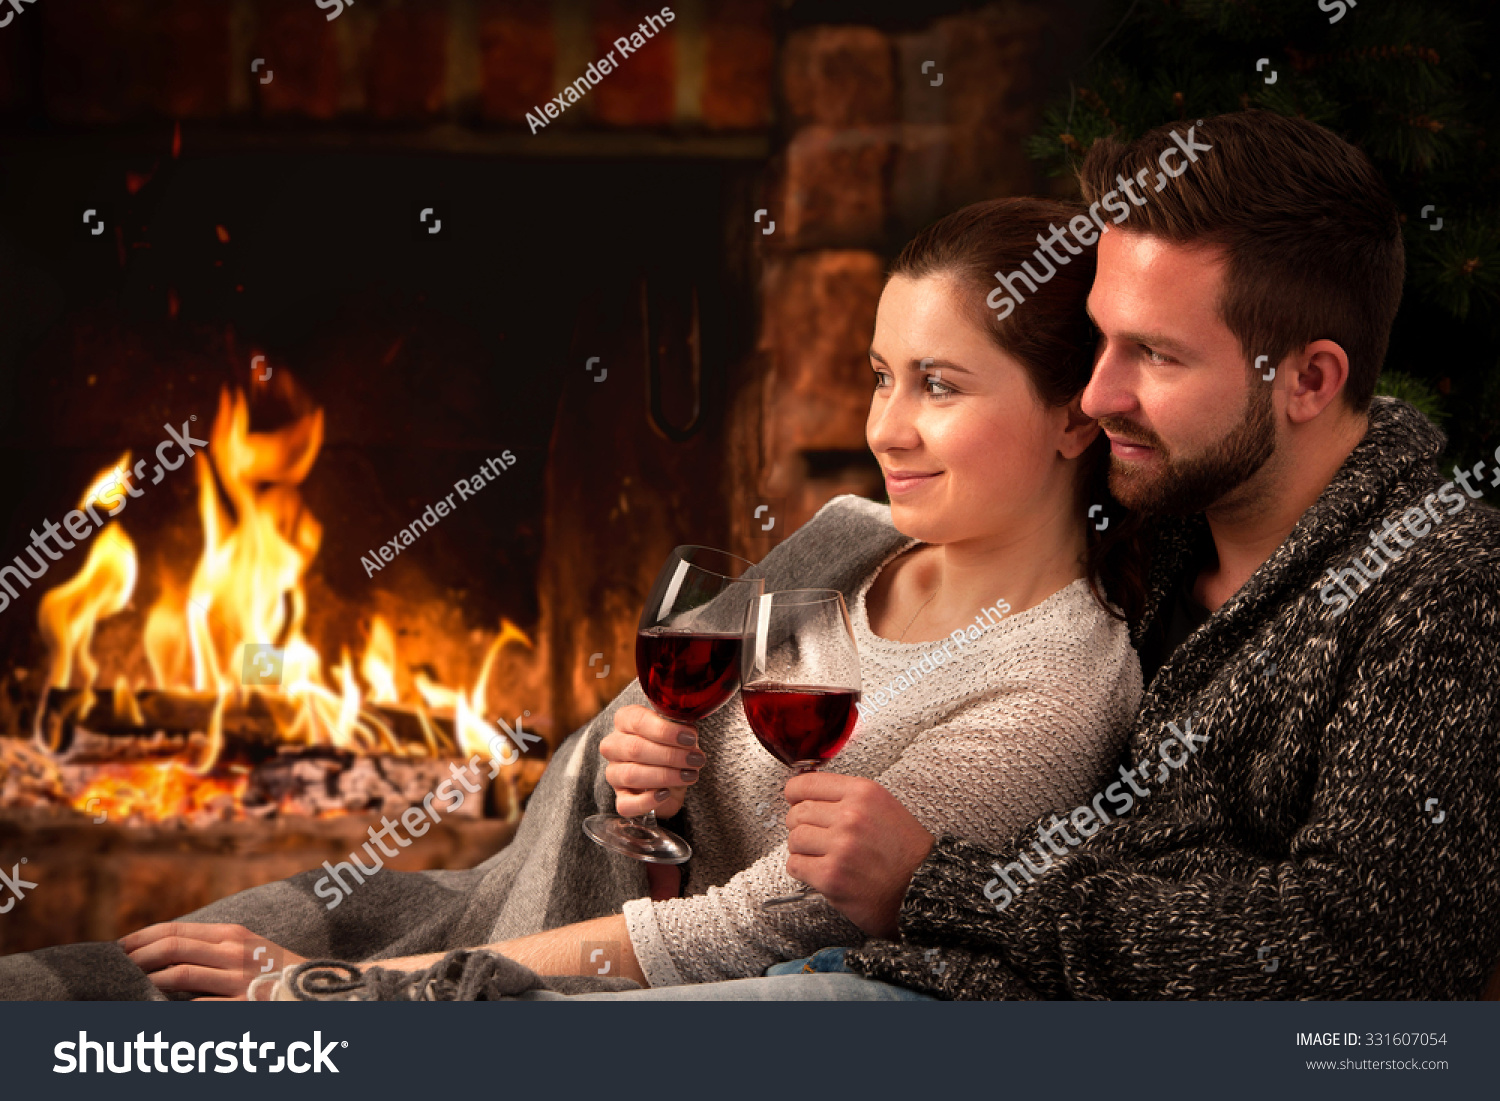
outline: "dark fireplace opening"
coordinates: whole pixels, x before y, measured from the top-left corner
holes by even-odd
[[[655,292],[657,336],[671,344],[657,366],[664,386],[658,419],[669,427],[693,424],[684,322],[671,315],[691,285],[722,286],[726,262],[724,201],[736,170],[722,163],[556,162],[384,154],[221,154],[196,158],[100,158],[84,173],[77,157],[34,149],[12,159],[1,194],[8,209],[35,213],[9,222],[3,248],[32,309],[7,350],[0,432],[13,476],[6,480],[4,547],[26,545],[31,530],[124,451],[154,448],[167,422],[210,421],[223,386],[257,392],[256,376],[287,371],[325,413],[326,439],[302,495],[324,528],[314,576],[338,598],[360,604],[374,591],[417,585],[457,596],[468,623],[495,624],[502,615],[531,631],[540,619],[537,588],[548,445],[565,391],[596,385],[614,392],[633,429],[642,429],[627,372],[646,352],[625,322],[639,318],[643,283]],[[361,561],[465,477],[508,448],[517,462],[486,494],[463,501],[410,552],[372,576]],[[703,372],[722,392],[727,341],[743,341],[750,324],[724,325],[723,311],[750,307],[714,294],[701,315]],[[179,472],[131,506],[121,522],[163,534],[197,489]],[[0,615],[0,646],[9,657],[35,662],[35,589]],[[106,211],[105,233],[93,237],[78,211]],[[623,458],[601,447],[597,461],[612,468]],[[59,562],[50,583],[77,565]]]

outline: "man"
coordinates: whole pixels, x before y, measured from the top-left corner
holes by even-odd
[[[1160,519],[1148,612],[1134,633],[1148,683],[1120,776],[1086,808],[1057,808],[999,854],[927,833],[873,783],[824,773],[789,781],[790,874],[815,886],[874,938],[844,961],[855,973],[948,998],[1476,998],[1500,956],[1500,517],[1479,498],[1500,493],[1500,454],[1446,480],[1433,466],[1444,438],[1407,404],[1371,398],[1400,296],[1404,260],[1396,209],[1367,158],[1326,130],[1305,121],[1254,111],[1217,117],[1188,131],[1196,164],[1101,236],[1090,312],[1100,332],[1098,360],[1082,405],[1112,440],[1111,488],[1122,504]],[[1089,204],[1173,146],[1176,127],[1162,127],[1129,144],[1097,142],[1079,170]]]

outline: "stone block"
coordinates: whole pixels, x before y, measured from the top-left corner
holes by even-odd
[[[897,220],[903,230],[918,226],[954,209],[985,198],[1039,193],[1045,184],[1037,165],[1026,154],[1025,144],[1040,122],[1040,110],[1055,92],[1051,80],[1057,67],[1080,50],[1082,27],[1063,10],[1032,2],[997,5],[940,19],[925,31],[896,38],[903,119],[913,125],[902,139],[894,176]],[[942,141],[932,127],[947,126],[950,140]],[[935,60],[936,67],[926,75],[920,69],[925,60]],[[940,71],[943,83],[933,88],[929,82]]]
[[[790,124],[797,126],[812,124],[840,127],[883,125],[896,119],[896,83],[892,65],[892,43],[886,35],[874,28],[854,26],[818,26],[795,32],[785,42],[782,59],[782,91]]]
[[[796,248],[880,246],[885,238],[888,207],[888,169],[892,156],[893,128],[810,126],[797,132],[778,160],[773,214],[781,228],[773,244]]]
[[[761,346],[770,358],[775,381],[767,390],[768,455],[774,460],[805,449],[858,449],[864,447],[864,428],[873,380],[867,357],[884,276],[884,262],[878,253],[859,250],[828,250],[771,258],[764,272]]]

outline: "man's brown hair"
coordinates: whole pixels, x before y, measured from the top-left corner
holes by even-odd
[[[1350,364],[1345,399],[1352,411],[1365,412],[1371,401],[1401,297],[1405,263],[1398,210],[1379,174],[1364,153],[1318,124],[1257,109],[1159,126],[1128,144],[1106,137],[1091,145],[1077,172],[1086,203],[1104,202],[1106,210],[1127,207],[1118,229],[1157,236],[1178,245],[1221,245],[1228,261],[1218,313],[1240,342],[1248,365],[1263,354],[1271,365],[1316,339],[1329,339],[1343,347]],[[1118,200],[1110,207],[1108,193],[1124,194],[1116,177],[1125,177],[1145,205]],[[1160,172],[1160,167],[1180,169],[1175,180]],[[1196,144],[1193,162],[1181,150]]]

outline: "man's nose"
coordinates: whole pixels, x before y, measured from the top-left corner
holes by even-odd
[[[1096,420],[1100,420],[1132,412],[1139,406],[1134,391],[1135,372],[1126,361],[1125,356],[1107,346],[1094,365],[1092,376],[1081,397],[1081,409],[1084,414]]]

